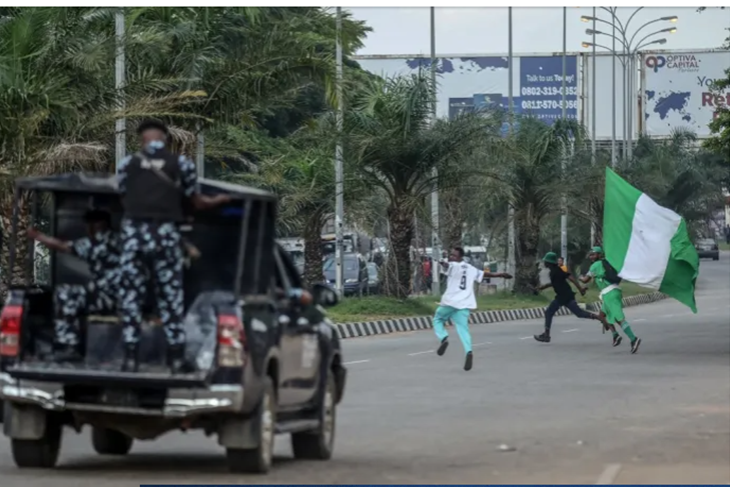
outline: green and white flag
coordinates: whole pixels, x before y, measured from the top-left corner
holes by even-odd
[[[657,289],[691,308],[693,312],[697,312],[694,291],[699,269],[699,258],[696,250],[690,239],[684,219],[674,211],[661,207],[648,196],[632,186],[610,169],[606,167],[606,174],[603,231],[603,245],[606,259],[618,272],[621,278],[648,288]]]

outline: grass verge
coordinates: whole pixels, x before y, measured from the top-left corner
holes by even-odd
[[[438,305],[437,299],[431,296],[415,297],[402,300],[379,296],[358,298],[345,298],[336,306],[328,309],[328,315],[336,323],[358,322],[417,316],[423,316],[432,315]],[[545,307],[555,295],[552,290],[548,289],[538,296],[516,296],[509,293],[502,292],[492,295],[477,296],[478,311],[482,311]],[[631,283],[623,283],[621,286],[624,297],[653,292],[653,291]],[[590,287],[585,297],[576,296],[579,303],[589,303],[598,301],[598,292],[594,287]]]
[[[730,244],[729,244],[725,242],[720,242],[719,245],[719,249],[725,251],[730,251]]]

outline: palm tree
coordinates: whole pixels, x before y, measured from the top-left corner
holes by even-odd
[[[348,160],[348,169],[368,187],[378,188],[386,194],[388,202],[387,211],[391,249],[387,263],[386,275],[394,276],[385,281],[385,293],[402,298],[408,296],[411,273],[410,250],[414,234],[413,216],[415,209],[436,184],[444,188],[467,177],[466,171],[455,163],[475,151],[486,138],[495,133],[499,125],[494,118],[483,114],[467,114],[452,120],[431,120],[431,108],[435,87],[425,71],[411,76],[368,81],[360,92],[354,94],[350,100],[345,122],[346,154],[352,154]],[[438,179],[434,178],[434,170],[438,170]]]
[[[498,160],[492,161],[495,165],[494,169],[499,175],[500,183],[498,189],[515,211],[514,219],[516,234],[516,267],[514,289],[515,293],[530,294],[539,286],[539,259],[538,252],[542,226],[546,224],[548,218],[559,213],[561,208],[561,195],[564,189],[563,164],[568,163],[573,145],[580,146],[584,130],[576,121],[560,120],[549,126],[536,118],[526,117],[519,119],[514,132],[504,142],[506,149]]]

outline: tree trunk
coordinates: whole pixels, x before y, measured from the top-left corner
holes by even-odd
[[[464,206],[460,194],[455,190],[450,190],[444,193],[444,205],[445,213],[442,219],[444,225],[443,230],[443,237],[444,249],[451,249],[458,246],[461,247],[463,242],[462,238],[464,219]]]
[[[540,230],[539,221],[528,213],[520,215],[515,217],[515,223],[519,237],[516,242],[516,265],[514,287],[514,292],[518,294],[533,294],[540,284],[539,273],[539,262],[538,250]]]
[[[321,233],[323,225],[322,216],[318,214],[314,214],[306,220],[303,229],[304,247],[304,280],[305,286],[310,287],[316,283],[323,282],[322,241]]]
[[[386,295],[402,299],[408,298],[410,291],[411,269],[411,245],[414,231],[412,213],[412,207],[397,200],[392,202],[388,210],[388,217],[390,225],[390,241],[391,247],[386,264],[386,273],[384,285],[384,291]]]
[[[25,272],[30,246],[26,234],[29,223],[29,215],[27,209],[26,198],[21,199],[18,218],[17,235],[12,235],[12,218],[13,208],[12,197],[6,197],[0,203],[0,223],[3,235],[0,251],[0,304],[4,303],[10,283],[17,285],[30,285],[33,279],[32,269],[30,273]],[[12,269],[10,267],[10,249],[13,238],[15,242],[15,257]]]

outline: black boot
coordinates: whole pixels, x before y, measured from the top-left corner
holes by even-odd
[[[184,373],[189,372],[189,368],[185,361],[185,347],[183,343],[182,345],[168,345],[167,352],[167,364],[173,374],[176,373]]]
[[[137,342],[132,344],[124,344],[124,356],[122,366],[122,372],[137,372],[139,368],[139,348]]]
[[[62,344],[56,343],[54,347],[53,357],[55,362],[64,363],[76,363],[81,362],[85,359],[80,352],[79,346],[77,345]]]

